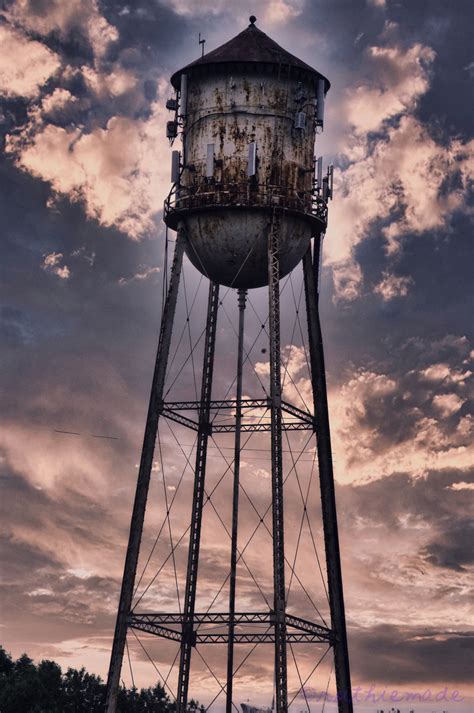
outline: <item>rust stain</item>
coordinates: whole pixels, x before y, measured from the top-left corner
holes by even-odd
[[[297,81],[285,79],[272,79],[267,76],[241,76],[229,78],[224,75],[208,75],[190,83],[188,90],[188,116],[186,134],[186,164],[192,166],[192,170],[185,169],[181,186],[191,191],[197,200],[202,200],[204,205],[214,201],[232,204],[243,200],[255,204],[268,204],[269,193],[278,196],[278,205],[294,205],[299,195],[305,203],[311,205],[312,174],[315,133],[310,108],[307,113],[307,125],[305,130],[294,129],[294,121],[297,105],[294,100],[298,89]],[[255,141],[257,146],[257,175],[250,180],[247,175],[249,144]],[[207,146],[214,143],[215,164],[213,177],[206,177],[206,162]],[[306,85],[303,90],[306,97],[311,97],[315,90]]]

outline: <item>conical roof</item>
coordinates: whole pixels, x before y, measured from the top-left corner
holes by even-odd
[[[189,74],[214,67],[216,69],[222,69],[225,64],[253,65],[258,64],[276,66],[285,65],[311,75],[316,79],[321,78],[325,80],[326,91],[330,88],[330,83],[326,78],[313,68],[283,48],[267,35],[255,26],[255,19],[252,15],[250,25],[236,36],[221,46],[196,60],[175,73],[171,78],[171,83],[175,88],[179,88],[181,73]]]

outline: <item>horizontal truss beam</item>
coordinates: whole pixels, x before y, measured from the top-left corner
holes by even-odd
[[[140,630],[164,638],[181,642],[182,638],[182,629],[173,629],[169,626],[183,626],[183,615],[178,613],[143,613],[130,615],[128,624],[130,628]],[[275,643],[274,627],[274,612],[264,612],[236,613],[233,619],[235,626],[250,625],[265,625],[271,629],[267,632],[257,631],[236,631],[234,635],[234,643]],[[287,641],[293,643],[322,643],[333,644],[333,632],[329,629],[310,621],[286,613]],[[228,643],[228,631],[221,632],[217,631],[199,630],[201,625],[208,625],[228,627],[230,619],[229,613],[208,613],[194,613],[194,624],[198,627],[192,634],[193,645],[214,643],[223,644]]]
[[[163,402],[160,413],[167,418],[193,430],[198,432],[199,422],[184,415],[180,411],[198,411],[200,406],[198,401],[177,401],[173,402]],[[314,430],[314,419],[313,415],[287,402],[281,401],[281,410],[299,420],[282,422],[282,428],[286,431],[293,431]],[[271,406],[269,399],[242,399],[242,412],[258,409],[270,410]],[[258,423],[241,423],[241,432],[270,432],[272,423],[259,421]],[[237,409],[237,401],[233,399],[211,401],[210,410]],[[235,423],[224,424],[210,422],[209,427],[211,433],[230,433],[235,431]]]
[[[283,422],[282,427],[282,431],[304,431],[313,430],[313,426],[306,422]],[[270,423],[266,424],[259,423],[255,424],[242,424],[241,428],[241,432],[265,432],[270,431]],[[233,424],[226,425],[222,424],[212,425],[212,433],[225,433],[234,432],[235,428]]]

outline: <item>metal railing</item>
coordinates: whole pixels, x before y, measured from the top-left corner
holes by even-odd
[[[165,220],[174,213],[178,211],[188,211],[196,209],[219,207],[281,208],[300,213],[323,222],[327,223],[327,203],[320,196],[317,190],[305,191],[297,191],[288,187],[247,182],[239,183],[223,183],[203,182],[196,186],[188,187],[174,184],[164,203],[164,216]]]

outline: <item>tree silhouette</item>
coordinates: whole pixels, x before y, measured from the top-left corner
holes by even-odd
[[[25,653],[14,661],[6,650],[0,646],[0,713],[103,713],[104,709],[106,687],[100,677],[89,673],[84,668],[78,669],[70,668],[64,673],[55,661],[43,660],[37,666]],[[120,687],[118,699],[118,713],[175,713],[175,704],[171,702],[163,686],[158,682],[155,686],[143,689]],[[189,713],[204,713],[204,708],[194,700],[188,704]]]

